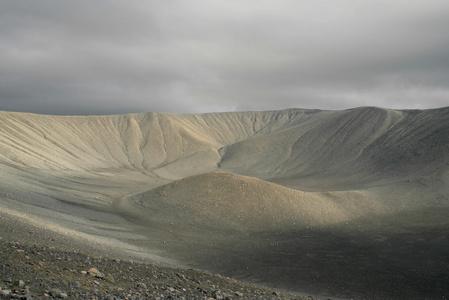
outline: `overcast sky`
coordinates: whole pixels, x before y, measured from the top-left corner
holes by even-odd
[[[343,109],[361,106],[377,106],[389,108],[425,109],[449,105],[449,0],[410,1],[300,0],[177,0],[151,1],[77,0],[70,1],[0,0],[0,110],[6,110],[53,114],[108,114],[158,111],[182,113],[300,108]]]

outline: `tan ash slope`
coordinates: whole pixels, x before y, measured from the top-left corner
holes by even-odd
[[[75,193],[79,201],[108,199],[109,204],[114,197],[132,194],[189,176],[218,170],[262,179],[301,190],[318,191],[356,190],[417,180],[424,186],[446,186],[449,169],[449,108],[419,111],[399,111],[367,107],[341,111],[327,111],[294,109],[282,111],[205,114],[175,114],[155,113],[109,116],[69,117],[0,112],[0,167],[3,171],[2,190],[17,189],[21,193],[38,188],[40,193],[67,200]],[[78,190],[81,186],[86,190],[100,190],[102,195],[88,196]],[[439,187],[442,196],[448,191]],[[16,188],[18,180],[24,184]]]
[[[422,111],[401,111],[367,107],[342,111],[292,110],[265,112],[245,112],[210,114],[175,114],[155,113],[107,116],[69,117],[0,112],[0,215],[25,223],[29,221],[37,233],[34,237],[40,243],[54,245],[51,235],[64,237],[70,246],[88,250],[93,240],[106,256],[118,251],[144,260],[152,259],[174,262],[289,289],[349,298],[393,299],[402,298],[429,298],[429,289],[447,294],[447,237],[449,200],[449,107]],[[8,228],[3,232],[13,232],[14,223],[5,223]],[[391,285],[387,295],[378,287]],[[39,228],[46,228],[46,234],[39,234]]]
[[[316,115],[307,122],[297,124],[276,133],[251,138],[225,147],[221,152],[223,159],[220,165],[222,170],[261,178],[296,187],[322,190],[349,189],[363,188],[370,185],[385,184],[429,175],[447,168],[449,160],[449,108],[421,111],[398,111],[367,107],[350,110],[332,112],[325,115]]]
[[[335,180],[337,185],[357,185],[381,181],[386,177],[421,176],[440,168],[449,161],[449,108],[420,111],[399,111],[368,107],[342,111],[292,110],[265,112],[248,112],[192,115],[153,113],[113,116],[68,117],[0,112],[0,161],[14,166],[44,170],[90,172],[94,173],[110,169],[126,169],[173,180],[218,169],[279,182],[289,182],[293,187],[302,183],[307,187],[308,181]],[[320,179],[324,174],[329,177]]]
[[[263,232],[281,231],[320,225],[326,225],[339,223],[362,216],[366,212],[362,208],[370,207],[372,203],[360,193],[354,192],[344,192],[328,194],[322,193],[308,193],[292,189],[251,177],[219,172],[215,172],[188,177],[131,197],[127,201],[132,206],[127,208],[139,218],[151,220],[159,224],[164,224],[220,230],[236,230],[246,232],[258,231]],[[359,202],[357,206],[348,206],[348,201],[355,201]]]
[[[0,139],[1,161],[20,166],[48,170],[95,171],[93,170],[124,168],[136,170],[145,173],[149,172],[175,179],[188,175],[214,170],[221,158],[218,152],[220,148],[258,135],[262,135],[283,129],[304,118],[309,112],[301,110],[289,111],[187,115],[156,113],[110,116],[68,117],[0,112]]]

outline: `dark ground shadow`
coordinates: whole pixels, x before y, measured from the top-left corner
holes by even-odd
[[[371,226],[367,226],[369,220],[363,225],[355,223],[343,226],[299,230],[294,232],[272,234],[266,233],[243,235],[227,239],[219,239],[204,235],[205,240],[189,245],[177,245],[177,249],[170,250],[195,267],[246,281],[258,283],[282,289],[331,298],[400,299],[446,299],[449,295],[449,228],[445,226],[420,226],[392,228],[388,226],[380,226],[375,229]],[[397,217],[393,216],[390,223]]]

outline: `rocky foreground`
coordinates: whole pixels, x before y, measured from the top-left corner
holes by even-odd
[[[259,286],[244,283],[216,274],[210,274],[191,269],[182,269],[163,267],[155,265],[102,257],[90,257],[76,251],[68,252],[58,250],[52,246],[28,245],[20,242],[0,240],[0,299],[53,299],[58,298],[77,299],[314,299],[310,297],[305,297]]]

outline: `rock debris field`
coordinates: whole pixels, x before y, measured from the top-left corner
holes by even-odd
[[[6,242],[1,241],[0,245],[2,262],[0,274],[3,280],[0,292],[0,299],[128,299],[313,299],[249,284],[245,284],[217,274],[210,274],[190,269],[179,269],[162,267],[151,264],[137,263],[129,260],[125,261],[100,257],[90,257],[75,251],[71,252],[58,251],[55,247],[26,246],[17,242]]]

